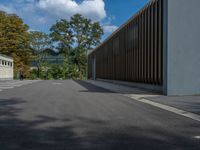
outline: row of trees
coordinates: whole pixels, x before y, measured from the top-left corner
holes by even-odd
[[[15,68],[15,72],[22,70],[26,76],[30,76],[30,68],[29,64],[30,60],[34,60],[37,64],[37,77],[41,77],[40,76],[44,67],[50,70],[52,76],[55,76],[56,72],[63,75],[63,78],[84,78],[86,74],[86,59],[87,51],[93,48],[99,44],[101,37],[103,33],[103,30],[98,22],[92,22],[92,20],[86,18],[79,14],[72,16],[70,20],[61,19],[54,24],[50,29],[50,34],[34,31],[28,32],[28,26],[24,24],[22,19],[15,15],[6,14],[5,12],[0,12],[0,53],[5,54],[14,58]],[[44,61],[43,57],[45,49],[52,49],[56,51],[64,57],[64,62],[60,65],[51,65]]]

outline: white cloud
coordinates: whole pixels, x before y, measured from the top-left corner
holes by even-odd
[[[103,28],[105,33],[111,33],[118,29],[118,27],[114,25],[104,25]]]
[[[0,10],[6,11],[8,13],[15,13],[24,19],[30,26],[30,28],[42,30],[46,30],[46,28],[50,28],[51,25],[57,20],[62,18],[64,19],[68,19],[72,16],[77,13],[79,13],[86,17],[91,19],[94,21],[99,21],[104,29],[104,33],[107,35],[115,31],[118,27],[112,24],[112,21],[115,20],[115,16],[107,15],[105,8],[105,4],[104,0],[12,0],[12,2],[7,2],[6,5],[0,4]]]
[[[71,0],[40,0],[37,5],[41,9],[48,12],[51,15],[60,18],[69,18],[73,15],[77,13],[79,13],[85,16],[86,17],[90,18],[95,21],[99,21],[105,18],[106,17],[105,4],[103,0],[84,0],[80,3],[75,2],[77,1]]]
[[[42,32],[39,30],[33,29],[29,29],[28,32]]]

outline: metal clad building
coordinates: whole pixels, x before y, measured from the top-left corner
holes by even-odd
[[[196,6],[200,6],[200,1],[198,0],[153,0],[123,25],[99,46],[88,55],[88,78],[93,78],[125,81],[129,81],[129,82],[143,85],[143,88],[148,88],[151,84],[151,88],[156,87],[165,94],[170,95],[200,94],[200,70],[193,70],[191,68],[185,68],[182,66],[192,64],[194,66],[198,67],[200,59],[200,53],[196,39],[196,38],[200,40],[198,36],[200,31],[198,26],[200,22],[197,18],[200,11]],[[191,58],[187,59],[188,55],[196,58],[196,65]],[[197,79],[192,79],[192,76],[199,77]],[[195,73],[191,75],[188,71]],[[195,84],[194,80],[199,81]],[[193,28],[190,28],[192,22]],[[180,38],[176,40],[174,37]],[[181,86],[189,86],[186,88]],[[196,35],[194,37],[190,34]],[[191,46],[189,48],[186,44]],[[188,34],[182,34],[187,32]],[[175,68],[176,65],[179,68]],[[179,36],[183,35],[183,37]]]
[[[1,55],[0,53],[0,80],[9,79],[13,79],[13,59],[4,55]]]

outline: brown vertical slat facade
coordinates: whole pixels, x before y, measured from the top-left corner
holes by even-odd
[[[88,56],[88,79],[93,77],[93,63],[94,57],[96,60],[96,78],[127,81],[142,83],[158,85],[163,85],[163,74],[162,70],[163,66],[163,19],[163,0],[154,0],[147,5],[136,15],[110,37],[92,52]]]

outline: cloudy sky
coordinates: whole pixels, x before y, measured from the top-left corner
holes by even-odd
[[[104,39],[109,35],[115,30],[129,18],[150,0],[0,0],[0,10],[6,11],[8,13],[15,13],[22,18],[26,24],[28,24],[31,30],[37,30],[49,33],[49,29],[52,24],[56,22],[56,20],[63,18],[68,19],[74,14],[79,13],[95,21],[99,21],[103,27],[105,32]]]

